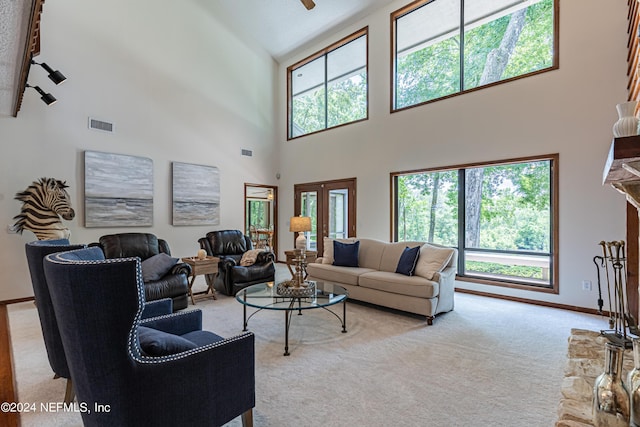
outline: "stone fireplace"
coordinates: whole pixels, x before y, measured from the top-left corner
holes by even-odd
[[[604,350],[607,339],[598,332],[580,329],[572,329],[568,344],[568,358],[561,389],[561,398],[558,410],[558,420],[555,427],[582,427],[593,426],[592,419],[592,409],[593,389],[596,378],[604,371]],[[624,351],[623,378],[626,384],[627,375],[633,368],[633,353],[630,348]]]

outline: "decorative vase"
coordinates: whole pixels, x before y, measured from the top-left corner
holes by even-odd
[[[635,112],[637,101],[630,101],[622,103],[616,105],[616,107],[619,117],[618,121],[613,126],[613,133],[615,137],[621,137],[637,135],[638,133],[639,118],[635,117]]]
[[[624,350],[622,347],[608,341],[605,345],[605,361],[604,372],[596,378],[594,386],[593,409],[593,422],[595,427],[624,427],[629,426],[630,418],[630,397],[621,377]]]
[[[633,338],[633,347],[634,369],[629,373],[628,378],[627,385],[629,389],[631,406],[630,407],[630,416],[631,426],[640,427],[640,338]]]

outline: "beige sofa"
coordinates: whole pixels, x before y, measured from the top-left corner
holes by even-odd
[[[372,239],[355,238],[337,240],[346,243],[359,241],[358,267],[333,266],[333,241],[326,238],[324,243],[325,251],[323,256],[307,266],[308,280],[322,281],[337,284],[346,288],[349,293],[349,298],[425,316],[430,326],[436,314],[453,310],[454,306],[454,285],[458,255],[456,249],[422,242],[404,242],[390,243]],[[404,248],[421,246],[416,275],[408,276],[395,272]]]

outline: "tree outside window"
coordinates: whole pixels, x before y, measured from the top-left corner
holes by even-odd
[[[290,139],[342,125],[366,119],[368,115],[367,45],[368,28],[364,28],[333,45],[295,64],[287,69],[289,91],[288,138]]]
[[[392,174],[394,198],[393,215],[395,225],[393,232],[396,241],[424,241],[457,247],[459,251],[459,276],[497,282],[518,283],[540,288],[555,289],[557,258],[555,244],[557,239],[555,195],[557,191],[556,167],[557,154],[518,161],[504,161],[468,167]]]
[[[393,59],[394,95],[392,110],[397,110],[443,98],[499,82],[558,68],[557,41],[557,0],[533,0],[525,2],[514,0],[479,0],[463,2],[459,0],[423,1],[392,13],[395,54]]]

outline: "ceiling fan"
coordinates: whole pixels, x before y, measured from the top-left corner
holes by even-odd
[[[313,0],[301,0],[302,4],[305,6],[307,10],[310,10],[314,8],[315,6],[315,4]]]

